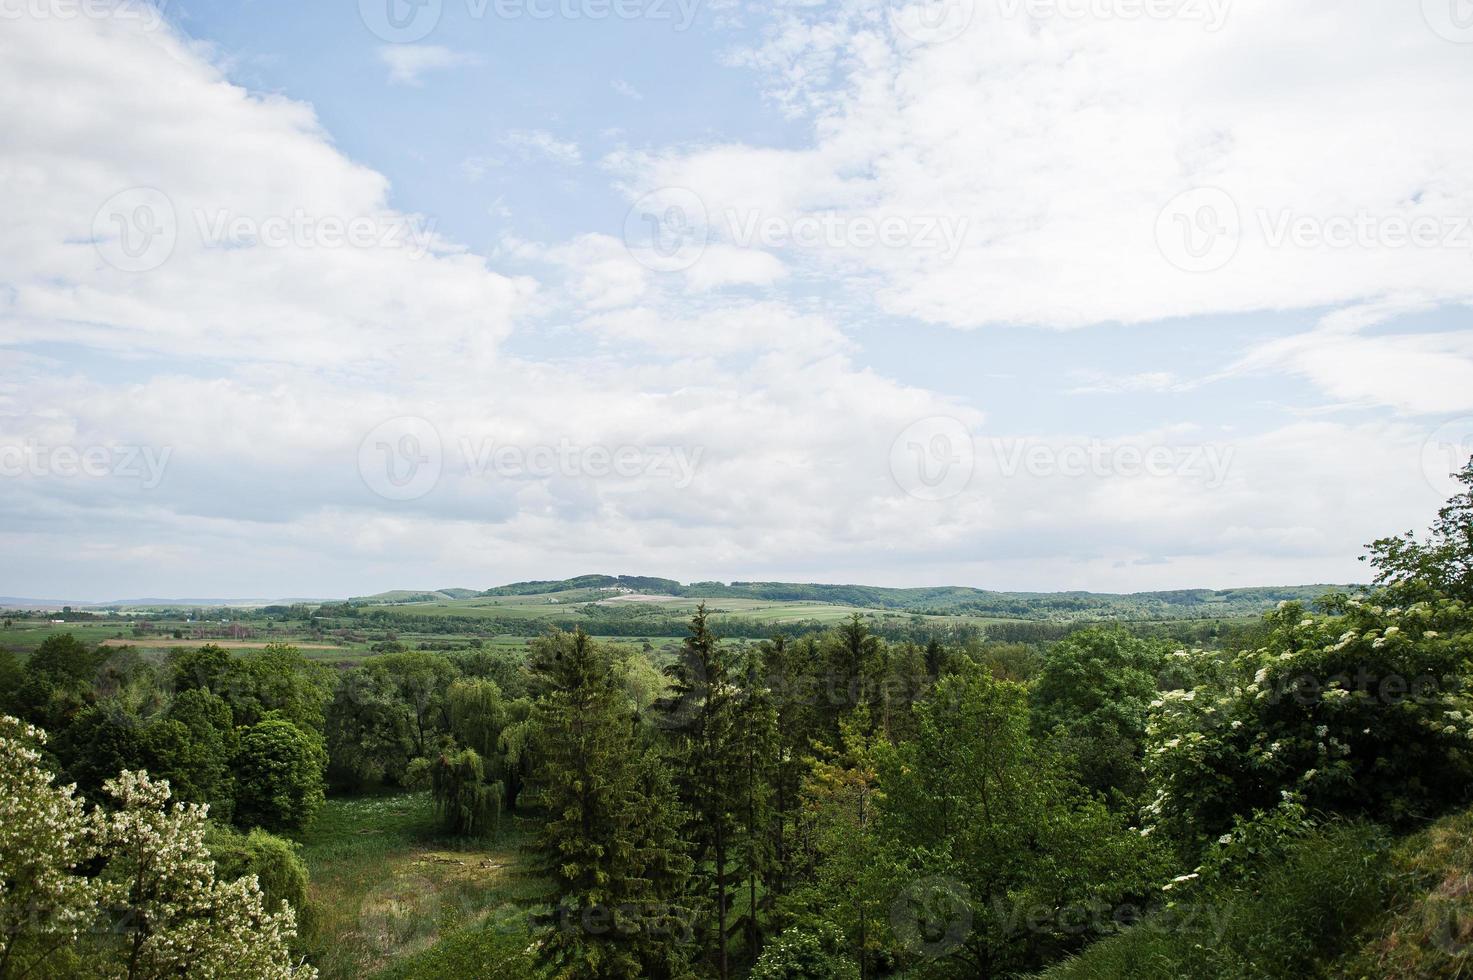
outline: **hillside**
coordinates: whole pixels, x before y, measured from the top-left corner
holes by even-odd
[[[449,613],[456,606],[485,607],[484,599],[526,599],[553,605],[599,601],[626,594],[685,600],[745,600],[771,604],[823,604],[903,614],[1050,621],[1109,619],[1154,620],[1245,617],[1257,615],[1284,601],[1314,602],[1328,592],[1357,590],[1355,585],[1316,584],[1229,589],[1186,589],[1138,593],[1046,592],[1003,592],[960,586],[897,588],[848,584],[735,581],[708,581],[683,584],[674,579],[646,576],[589,574],[566,579],[515,582],[476,592],[467,589],[397,590],[348,600],[359,605],[447,604],[442,611]]]

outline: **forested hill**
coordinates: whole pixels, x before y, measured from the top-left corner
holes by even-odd
[[[1011,618],[1100,617],[1185,618],[1256,615],[1284,600],[1312,602],[1330,591],[1358,591],[1355,585],[1318,584],[1227,589],[1188,589],[1139,593],[1043,592],[1001,592],[957,586],[894,588],[861,585],[777,582],[698,582],[687,585],[672,579],[646,576],[592,574],[565,579],[516,582],[476,592],[468,589],[403,590],[356,598],[353,602],[377,604],[433,601],[448,598],[567,595],[568,601],[588,601],[611,595],[630,594],[716,599],[746,599],[780,602],[825,603],[920,614],[965,615]]]

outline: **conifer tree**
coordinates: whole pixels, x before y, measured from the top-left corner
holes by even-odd
[[[697,874],[715,914],[714,936],[708,922],[705,928],[706,946],[721,980],[729,976],[729,910],[734,887],[738,882],[735,850],[739,846],[743,780],[739,747],[736,736],[736,689],[732,682],[727,655],[709,628],[707,609],[703,602],[694,614],[678,660],[667,668],[671,691],[657,705],[661,724],[670,733],[671,755],[681,800],[692,816],[686,832]]]
[[[669,920],[679,915],[675,900],[690,865],[677,846],[681,816],[666,774],[640,751],[635,725],[617,681],[610,654],[580,630],[572,634],[557,632],[535,644],[533,662],[540,691],[536,712],[540,743],[534,796],[546,814],[533,846],[540,872],[553,883],[554,911],[537,945],[537,956],[556,978],[583,979],[679,976],[682,945],[669,935]]]
[[[746,913],[744,917],[748,955],[755,957],[760,943],[758,884],[770,878],[773,862],[773,840],[769,830],[771,823],[773,788],[779,746],[776,729],[776,713],[771,692],[761,671],[761,661],[757,651],[745,648],[742,652],[740,692],[734,712],[734,735],[741,768],[740,858],[746,878]]]

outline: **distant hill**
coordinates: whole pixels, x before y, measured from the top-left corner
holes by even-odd
[[[1332,591],[1355,591],[1360,586],[1343,584],[1316,584],[1226,589],[1186,589],[1133,593],[1051,592],[1002,592],[959,586],[896,588],[847,584],[735,581],[708,581],[685,584],[665,577],[592,574],[557,580],[535,580],[511,583],[483,590],[392,591],[350,600],[362,604],[442,602],[452,598],[542,596],[555,598],[564,593],[580,593],[567,601],[582,601],[599,592],[625,592],[699,599],[746,599],[770,602],[825,603],[906,614],[1036,619],[1140,618],[1151,619],[1251,616],[1286,600],[1312,602]]]
[[[348,602],[366,604],[430,602],[471,598],[484,594],[476,590],[461,588],[447,588],[445,589],[417,591],[411,590],[392,590],[371,595],[350,598]]]

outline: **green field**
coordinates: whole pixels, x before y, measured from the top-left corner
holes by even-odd
[[[309,911],[304,918],[301,941],[320,966],[324,980],[347,980],[394,968],[419,957],[446,938],[462,932],[496,931],[510,935],[522,932],[526,913],[518,903],[538,894],[538,884],[525,872],[524,837],[512,817],[504,818],[502,834],[483,841],[445,838],[426,792],[411,792],[329,800],[302,839],[301,855],[310,870]]]

